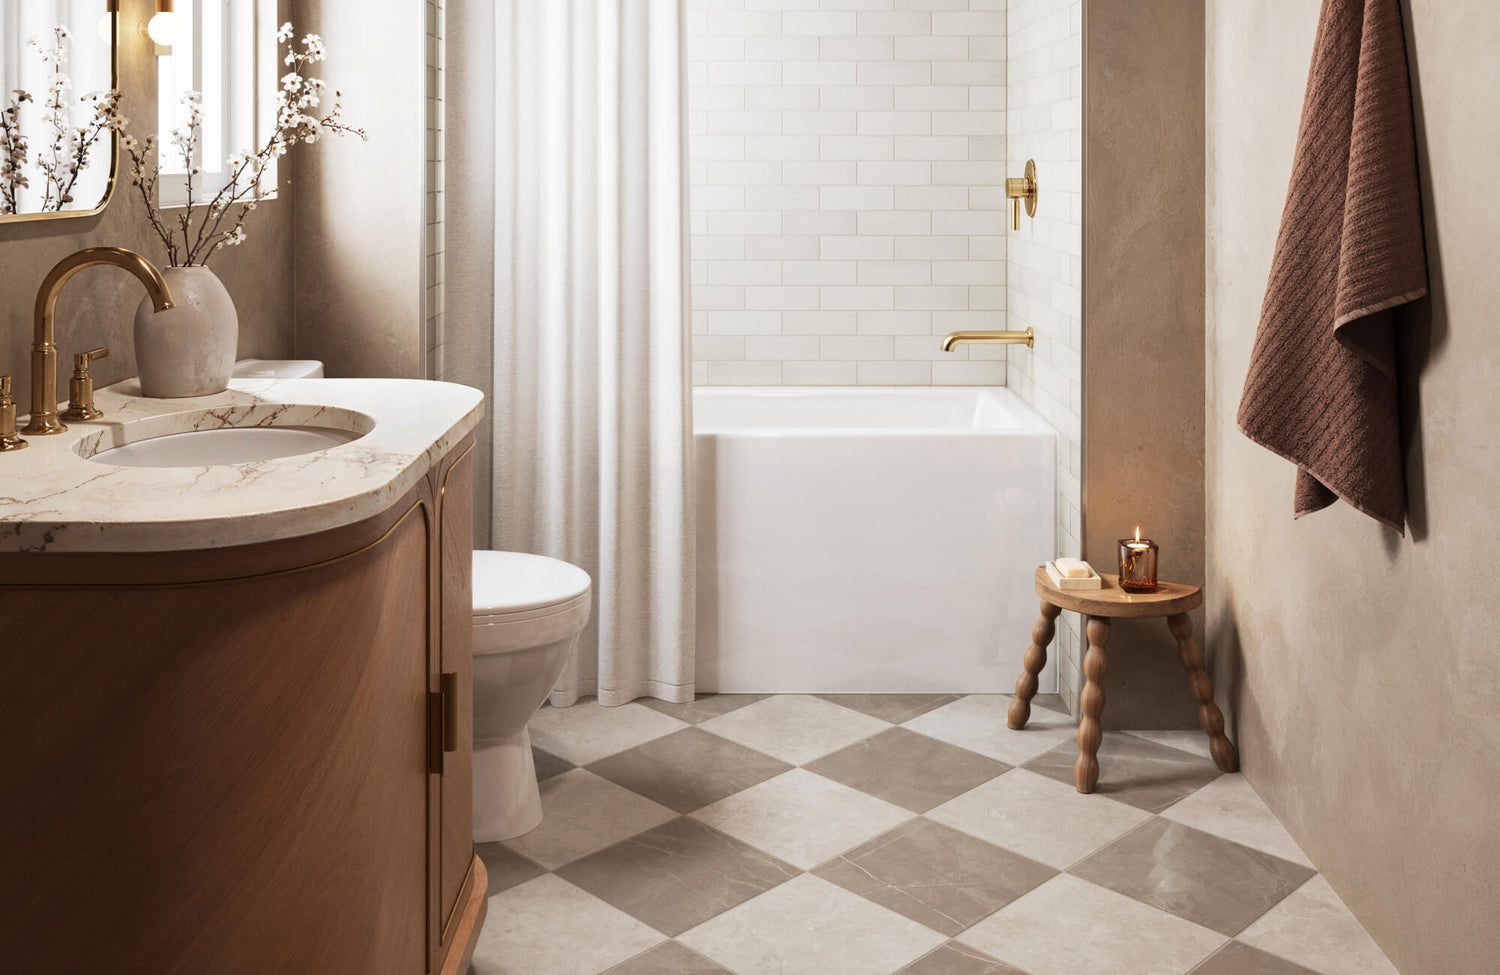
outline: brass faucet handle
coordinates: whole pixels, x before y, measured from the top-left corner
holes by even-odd
[[[1036,165],[1034,159],[1028,159],[1022,177],[1018,178],[1012,177],[1005,180],[1006,195],[1010,201],[1012,229],[1019,230],[1021,209],[1023,201],[1027,215],[1034,218],[1036,212],[1038,190]]]
[[[64,419],[76,421],[85,421],[99,418],[104,414],[94,406],[94,382],[89,372],[90,362],[95,359],[107,357],[109,353],[105,346],[74,354],[74,372],[70,382],[70,399],[69,408],[61,414]]]
[[[109,351],[107,347],[100,347],[84,352],[74,354],[74,378],[87,378],[89,374],[89,365],[92,360],[108,357]]]
[[[0,376],[0,452],[5,452],[23,449],[28,446],[27,441],[18,435],[16,425],[16,409],[12,397],[12,376]]]

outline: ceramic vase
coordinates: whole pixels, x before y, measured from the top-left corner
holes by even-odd
[[[158,314],[148,296],[137,309],[134,322],[134,345],[142,395],[153,398],[178,398],[210,395],[227,389],[237,354],[238,324],[234,303],[222,283],[211,270],[201,265],[168,267],[161,271],[174,301],[174,307]]]

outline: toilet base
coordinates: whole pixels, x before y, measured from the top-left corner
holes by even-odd
[[[492,842],[515,838],[536,828],[542,821],[542,807],[528,730],[524,728],[521,732],[508,738],[493,740],[475,740],[473,750],[473,833],[475,843]]]

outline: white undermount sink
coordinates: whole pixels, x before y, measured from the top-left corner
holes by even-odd
[[[124,423],[86,438],[75,447],[77,454],[92,462],[119,467],[152,468],[191,468],[246,464],[327,450],[356,440],[373,431],[376,422],[368,415],[348,410],[307,405],[259,404],[225,410],[165,416]]]
[[[195,467],[248,463],[314,452],[347,443],[361,436],[358,432],[316,427],[248,427],[186,432],[145,440],[104,451],[89,458],[95,462],[123,467]]]

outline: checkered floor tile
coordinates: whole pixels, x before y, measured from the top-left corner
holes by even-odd
[[[1396,975],[1394,969],[1241,776],[1220,774],[1195,736],[1182,733],[1106,733],[1097,793],[1081,796],[1072,788],[1073,723],[1054,701],[1039,701],[1027,731],[1006,728],[1007,697],[992,695],[721,695],[681,705],[652,701],[606,709],[588,701],[566,710],[544,708],[532,724],[545,818],[532,834],[479,848],[489,873],[490,910],[470,975],[1097,975]]]

